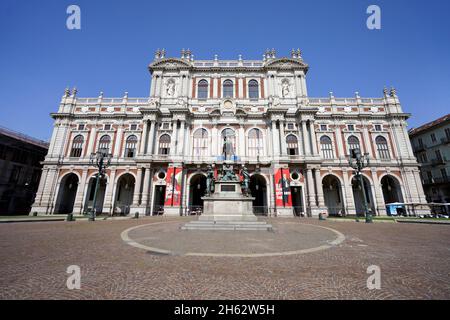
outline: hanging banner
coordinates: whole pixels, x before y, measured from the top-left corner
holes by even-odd
[[[182,175],[183,171],[182,168],[175,168],[174,174],[173,195],[173,202],[172,206],[179,207],[181,203],[181,193],[182,179]]]
[[[290,188],[290,174],[288,169],[278,168],[275,173],[275,182],[276,202],[276,206],[281,207],[292,207],[292,198]]]
[[[169,167],[167,172],[166,181],[166,194],[164,206],[167,207],[180,206],[181,200],[181,194],[182,172],[182,168]]]
[[[164,206],[167,207],[168,207],[172,206],[173,198],[173,187],[174,173],[174,169],[176,168],[170,167],[169,167],[167,171],[166,180],[166,193]]]

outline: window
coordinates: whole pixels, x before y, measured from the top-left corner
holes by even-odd
[[[223,97],[226,98],[233,98],[233,82],[230,80],[225,80],[223,84]]]
[[[84,130],[85,129],[85,125],[83,124],[79,124],[78,126],[78,130]]]
[[[432,142],[436,142],[436,137],[434,133],[433,134],[432,132],[431,137]]]
[[[194,132],[193,139],[193,146],[194,156],[200,157],[203,156],[207,156],[208,148],[208,134],[207,130],[203,128],[199,128]]]
[[[20,175],[22,168],[23,167],[18,166],[14,166],[11,172],[10,179],[9,178],[9,183],[17,183],[19,181]]]
[[[432,181],[433,179],[432,173],[429,171],[427,171],[427,177],[429,181]]]
[[[444,181],[445,180],[447,179],[447,172],[445,168],[443,168],[439,171],[441,171],[441,175]]]
[[[323,157],[326,159],[332,159],[333,157],[333,150],[332,141],[330,137],[326,136],[322,136],[320,139],[321,148]]]
[[[259,97],[259,86],[257,81],[255,80],[250,80],[248,85],[249,97],[251,99],[258,99]]]
[[[440,161],[442,160],[442,156],[440,150],[436,150],[435,152],[436,158],[436,160]]]
[[[422,162],[424,163],[428,162],[427,154],[425,153],[423,153],[422,156]]]
[[[445,130],[446,138],[449,139],[450,139],[450,128],[446,128]]]
[[[111,125],[109,124],[105,124],[104,126],[104,130],[111,130]]]
[[[198,84],[198,99],[207,99],[208,97],[208,82],[205,80],[200,80]]]
[[[167,130],[170,129],[170,123],[166,122],[162,124],[162,128],[163,130]]]
[[[290,130],[294,130],[295,128],[293,123],[288,123],[287,125],[287,129]]]
[[[359,149],[361,151],[359,140],[358,138],[354,136],[350,136],[347,141],[348,142],[349,154],[351,154],[351,150],[354,149]]]
[[[323,131],[327,131],[327,125],[326,124],[322,124],[321,126],[320,124],[320,130]]]
[[[167,134],[165,134],[161,136],[159,140],[159,154],[162,155],[167,155],[170,153],[170,149],[171,137]]]
[[[291,134],[286,137],[287,150],[287,154],[292,156],[300,154],[298,152],[298,141],[297,137]]]
[[[99,142],[99,146],[98,151],[103,153],[104,154],[108,154],[109,152],[110,145],[111,141],[111,139],[109,135],[105,135],[103,136],[102,136]]]
[[[222,144],[224,139],[231,142],[232,149],[232,153],[235,154],[236,149],[235,138],[235,133],[233,129],[227,128],[228,129],[224,129],[221,134],[222,138]]]
[[[0,144],[0,159],[6,159],[7,147],[4,145]]]
[[[131,132],[132,131],[136,131],[137,129],[137,124],[131,124],[130,127]]]
[[[354,125],[348,125],[347,129],[348,127],[348,131],[354,131],[355,130]]]
[[[380,125],[375,125],[375,131],[379,131],[377,132],[382,131],[382,126]]]
[[[261,155],[262,154],[263,140],[262,134],[260,130],[255,128],[249,131],[248,136],[248,155],[251,157],[256,157]]]
[[[382,137],[383,136],[378,136],[376,139],[376,143],[379,156],[382,159],[390,159],[390,156],[387,142],[386,138]]]
[[[84,138],[82,135],[78,135],[73,139],[72,148],[70,153],[70,157],[74,157],[78,158],[81,157],[84,140]]]
[[[127,138],[125,146],[125,157],[130,158],[131,158],[135,157],[136,153],[136,147],[138,139],[137,138],[135,135],[132,135]]]

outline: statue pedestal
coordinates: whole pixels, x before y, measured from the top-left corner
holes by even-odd
[[[197,221],[193,221],[186,224],[181,228],[184,230],[231,230],[229,231],[242,230],[255,231],[260,230],[267,231],[272,230],[272,226],[263,221],[258,221],[258,219],[253,213],[253,202],[255,198],[244,196],[241,190],[241,185],[239,181],[220,181],[215,183],[215,193],[210,196],[206,196],[202,198],[204,202],[204,208],[202,214]]]

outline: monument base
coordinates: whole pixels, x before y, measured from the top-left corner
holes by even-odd
[[[239,181],[222,181],[215,184],[216,192],[210,196],[203,197],[204,205],[204,209],[202,214],[198,220],[186,224],[181,228],[184,230],[262,230],[266,231],[272,230],[272,226],[264,222],[260,222],[257,217],[253,214],[253,202],[255,198],[244,196],[241,190],[241,186]]]

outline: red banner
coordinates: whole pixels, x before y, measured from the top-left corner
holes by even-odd
[[[290,174],[289,169],[280,168],[276,170],[275,175],[275,188],[276,202],[276,206],[281,207],[292,207],[292,199],[290,187]]]
[[[166,181],[166,192],[165,201],[164,205],[167,207],[174,206],[176,207],[181,205],[181,194],[182,172],[182,168],[169,167],[167,172]]]

